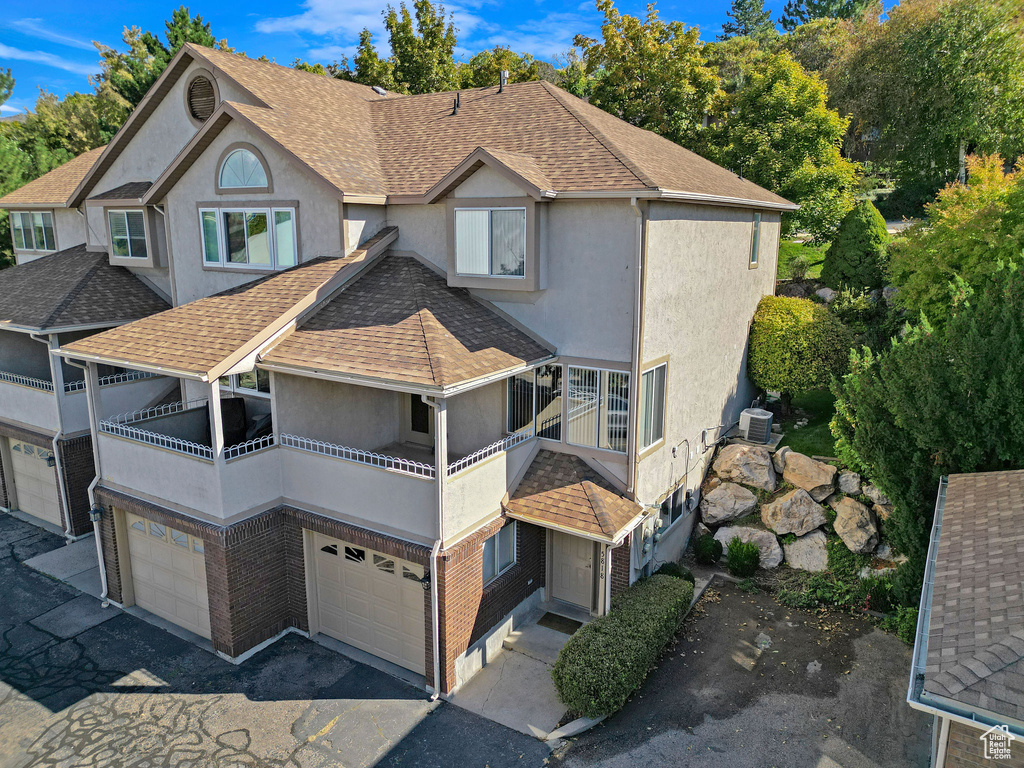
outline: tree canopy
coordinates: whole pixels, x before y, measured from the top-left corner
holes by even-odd
[[[787,31],[791,31],[801,25],[823,18],[840,19],[853,19],[864,13],[871,6],[876,4],[878,0],[787,0],[780,21],[781,26]]]
[[[778,35],[771,17],[771,12],[764,8],[764,0],[733,0],[731,7],[727,13],[729,20],[722,25],[722,32],[718,40],[726,40],[733,37],[744,36],[755,38],[772,37]]]

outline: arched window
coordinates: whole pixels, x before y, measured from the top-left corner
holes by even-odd
[[[222,163],[219,178],[219,187],[226,189],[238,189],[259,188],[264,189],[269,187],[268,175],[260,159],[250,150],[243,148],[238,148],[229,153]]]

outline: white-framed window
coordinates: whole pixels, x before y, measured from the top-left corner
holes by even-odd
[[[752,268],[758,266],[759,252],[759,243],[760,239],[762,214],[756,211],[753,216],[751,245],[749,259],[749,264]]]
[[[200,209],[200,225],[203,244],[204,263],[211,266],[243,267],[273,269],[282,269],[297,265],[297,251],[295,218],[295,208],[230,208]]]
[[[483,549],[483,585],[487,585],[514,565],[516,561],[516,533],[517,525],[516,521],[512,521],[484,542]]]
[[[455,236],[456,272],[460,275],[472,276],[525,278],[526,244],[526,208],[456,208],[455,213]]]
[[[46,211],[11,211],[10,218],[14,249],[28,251],[55,251],[56,247],[52,212]]]
[[[639,407],[640,411],[640,448],[645,449],[659,442],[664,439],[667,368],[667,363],[662,363],[644,372],[641,376],[640,399]]]
[[[627,448],[628,424],[629,420],[630,374],[625,372],[573,366],[569,366],[567,376],[568,394],[566,424],[568,442],[575,445],[605,449],[624,453]]]
[[[662,528],[666,529],[672,526],[680,519],[686,516],[689,511],[686,505],[686,491],[684,487],[679,487],[672,492],[663,502],[661,506],[660,512],[662,520]]]
[[[258,188],[268,188],[268,179],[266,170],[258,157],[251,150],[240,148],[233,151],[227,156],[222,164],[219,174],[219,187],[227,189]]]
[[[120,258],[133,258],[144,259],[148,258],[148,253],[146,235],[145,214],[143,210],[109,210],[107,214],[110,239],[111,255]]]
[[[255,369],[249,372],[221,377],[219,381],[221,387],[229,391],[244,394],[270,397],[270,372],[259,369]]]

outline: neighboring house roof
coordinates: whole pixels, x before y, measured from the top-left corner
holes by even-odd
[[[512,518],[611,543],[619,543],[643,516],[643,508],[620,493],[603,477],[582,459],[569,454],[540,450],[514,493],[505,505],[506,514]]]
[[[130,322],[168,309],[169,305],[152,290],[125,268],[110,265],[106,253],[88,252],[83,244],[73,247],[0,272],[0,326],[12,326],[25,329],[50,331],[65,328],[114,325]]]
[[[389,254],[349,285],[294,332],[261,358],[270,364],[374,378],[422,386],[444,388],[518,368],[551,357],[553,353],[471,297],[466,290],[447,286],[445,279],[414,258]]]
[[[950,475],[941,512],[941,526],[935,561],[928,624],[924,692],[1020,721],[1024,720],[1024,471]]]
[[[215,295],[194,301],[117,328],[79,340],[62,347],[62,353],[71,358],[93,360],[149,370],[159,369],[181,376],[209,381],[215,379],[256,351],[295,321],[303,313],[326,299],[362,267],[375,246],[386,247],[397,235],[396,228],[388,228],[345,258],[321,257]]]
[[[65,208],[71,195],[99,158],[105,147],[97,147],[74,158],[32,181],[0,198],[0,208],[25,205],[46,205]]]
[[[89,200],[140,200],[153,184],[149,181],[135,181],[128,182],[102,193],[90,197]]]
[[[513,84],[499,94],[497,86],[462,91],[458,114],[451,114],[455,92],[383,97],[368,87],[187,43],[162,78],[180,78],[190,60],[203,61],[247,92],[257,104],[225,101],[149,191],[147,201],[158,201],[227,124],[236,119],[259,131],[345,197],[394,202],[421,202],[453,170],[481,148],[519,177],[553,195],[579,193],[616,193],[783,209],[796,208],[788,201],[660,136],[628,124],[543,81]],[[155,106],[151,102],[170,86],[162,79],[114,140],[94,175],[100,175]],[[76,196],[87,193],[92,181],[82,184]]]

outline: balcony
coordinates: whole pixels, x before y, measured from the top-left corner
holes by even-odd
[[[53,383],[48,379],[39,378],[9,371],[0,371],[0,402],[2,406],[0,417],[11,419],[32,426],[55,432],[58,427],[58,423]]]

